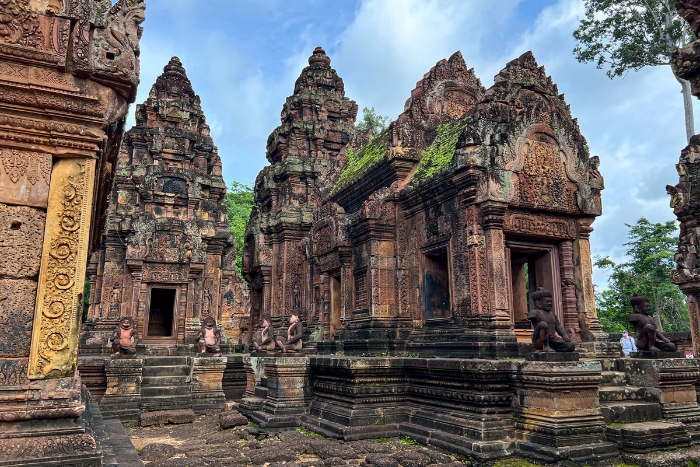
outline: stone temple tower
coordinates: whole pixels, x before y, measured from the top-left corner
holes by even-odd
[[[340,150],[348,143],[358,110],[357,104],[345,96],[343,81],[330,65],[331,61],[322,48],[317,46],[296,82],[293,95],[287,98],[281,113],[281,124],[269,136],[267,144],[267,158],[271,165],[264,168],[257,177],[255,188],[257,208],[253,212],[246,234],[243,271],[251,286],[251,316],[254,327],[262,312],[278,318],[292,311],[310,310],[313,300],[306,284],[308,273],[305,264],[306,252],[302,241],[311,226],[314,209],[321,205],[321,199],[328,173],[332,171]]]
[[[109,201],[109,208],[102,249],[92,258],[89,269],[91,289],[88,317],[99,322],[98,327],[112,328],[120,316],[134,317],[143,343],[170,346],[192,344],[202,319],[211,315],[227,328],[231,328],[229,321],[246,310],[247,293],[235,271],[235,242],[229,231],[226,186],[222,176],[221,160],[214,145],[200,102],[179,59],[173,56],[153,86],[146,101],[136,108],[136,126],[127,132],[117,163],[115,182]],[[105,336],[91,336],[83,339],[83,349],[87,350],[92,346],[104,347]],[[222,299],[225,295],[224,306],[227,316],[222,316]],[[237,339],[237,332],[227,337]]]

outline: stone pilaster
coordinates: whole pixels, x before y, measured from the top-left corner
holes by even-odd
[[[299,426],[300,416],[305,413],[311,398],[310,374],[308,357],[262,357],[267,383],[267,394],[260,410],[249,415],[253,421],[262,427],[280,427]]]
[[[225,406],[226,400],[222,385],[224,372],[227,362],[227,357],[195,357],[193,360],[191,390],[192,396],[192,407],[195,412],[199,412],[210,409],[219,409]]]
[[[113,358],[105,361],[105,371],[107,379],[107,388],[100,405],[103,418],[118,418],[122,420],[138,420],[140,411],[143,358]]]
[[[522,364],[517,375],[518,382],[514,408],[515,433],[518,451],[523,456],[547,462],[569,461],[580,462],[588,462],[617,456],[618,452],[615,445],[605,441],[605,425],[598,401],[598,389],[601,379],[602,365],[597,361],[580,361],[578,362],[529,362]]]

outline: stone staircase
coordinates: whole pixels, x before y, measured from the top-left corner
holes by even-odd
[[[187,356],[150,356],[144,359],[141,392],[141,410],[150,412],[154,411],[190,409],[192,405],[191,384],[191,366]]]
[[[104,420],[97,402],[86,398],[86,410],[89,414],[88,420],[88,424],[102,453],[103,467],[143,467],[144,465],[137,453],[122,424],[118,419],[108,420]]]
[[[629,452],[648,452],[653,450],[682,448],[689,446],[690,438],[688,431],[683,423],[663,419],[663,411],[656,392],[649,388],[632,386],[628,384],[627,375],[621,371],[617,371],[616,358],[603,361],[602,379],[599,389],[600,408],[607,426],[606,435],[608,441],[617,443],[621,450]]]

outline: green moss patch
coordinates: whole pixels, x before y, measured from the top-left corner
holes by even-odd
[[[350,148],[348,152],[348,165],[341,174],[331,193],[335,193],[344,185],[356,179],[383,158],[387,152],[388,128],[371,139],[367,145],[361,148],[356,152]]]
[[[419,181],[431,176],[447,167],[453,158],[457,142],[462,131],[469,117],[464,117],[454,122],[444,124],[438,126],[436,139],[431,146],[426,149],[413,177],[412,181]]]

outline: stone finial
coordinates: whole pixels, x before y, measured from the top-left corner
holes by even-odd
[[[174,73],[179,74],[186,77],[186,71],[183,66],[181,61],[178,57],[174,56],[170,60],[168,64],[164,68],[164,73]]]
[[[326,54],[325,50],[321,47],[316,47],[313,52],[313,54],[309,57],[308,61],[309,65],[323,65],[330,66],[331,60]]]

